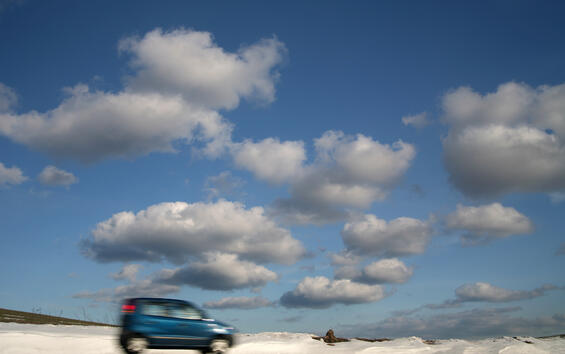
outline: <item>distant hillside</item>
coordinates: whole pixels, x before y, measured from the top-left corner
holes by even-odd
[[[95,322],[85,321],[60,317],[41,314],[19,311],[17,311],[0,308],[0,322],[26,323],[31,324],[43,324],[66,325],[100,326],[116,326],[113,325]]]

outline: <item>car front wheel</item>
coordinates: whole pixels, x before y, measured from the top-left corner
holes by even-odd
[[[217,338],[213,340],[212,340],[209,347],[208,352],[209,353],[218,354],[222,354],[227,353],[228,350],[230,346],[230,342],[226,339],[222,338]]]

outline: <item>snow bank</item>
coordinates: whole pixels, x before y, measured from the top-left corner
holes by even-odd
[[[237,344],[229,354],[313,354],[328,353],[333,354],[442,353],[480,354],[487,353],[519,354],[526,353],[565,353],[565,339],[556,338],[548,339],[540,339],[525,337],[516,339],[508,337],[475,341],[468,341],[455,339],[438,341],[432,345],[424,343],[421,338],[415,337],[397,339],[389,342],[373,343],[355,340],[347,343],[338,343],[333,346],[312,339],[310,334],[278,332],[274,333],[240,334],[237,338]],[[75,326],[35,325],[28,324],[0,323],[0,354],[31,354],[40,353],[63,354],[123,354],[117,342],[119,328]],[[149,354],[197,353],[196,351],[176,350],[149,350]]]

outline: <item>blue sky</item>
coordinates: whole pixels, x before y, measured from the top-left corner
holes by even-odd
[[[563,218],[565,207],[565,84],[564,7],[558,2],[499,1],[491,2],[348,2],[306,3],[224,2],[43,2],[31,1],[0,1],[0,147],[1,307],[24,310],[41,307],[42,312],[104,321],[116,317],[116,303],[125,296],[163,296],[189,299],[243,331],[325,331],[329,325],[345,335],[456,337],[558,333],[565,328],[563,277],[565,246]]]

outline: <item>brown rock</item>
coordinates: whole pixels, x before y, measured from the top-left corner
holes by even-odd
[[[351,340],[344,338],[340,338],[336,337],[333,330],[331,329],[329,330],[328,330],[326,334],[322,339],[323,339],[325,343],[333,343],[344,342],[348,342]]]

